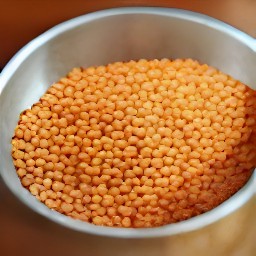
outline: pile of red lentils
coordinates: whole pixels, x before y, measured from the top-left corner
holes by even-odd
[[[245,85],[209,66],[190,59],[172,61],[167,59],[149,61],[142,59],[138,61],[118,62],[104,66],[85,68],[75,68],[64,78],[53,84],[37,103],[22,113],[12,141],[12,154],[17,172],[23,186],[48,207],[73,218],[99,225],[121,227],[152,227],[181,221],[208,211],[223,202],[243,186],[249,178],[256,163],[255,137],[256,129],[256,92]]]

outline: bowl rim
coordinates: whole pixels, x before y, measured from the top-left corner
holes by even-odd
[[[215,222],[226,216],[240,207],[253,196],[253,188],[255,187],[256,173],[254,172],[246,184],[236,193],[220,205],[210,211],[184,221],[155,228],[118,228],[98,226],[78,220],[73,219],[50,209],[40,202],[26,190],[21,192],[19,188],[14,185],[8,178],[7,172],[0,168],[0,173],[5,183],[12,193],[26,205],[36,212],[53,221],[71,229],[96,235],[124,238],[141,238],[160,237],[180,234],[196,230],[202,228]],[[223,22],[203,14],[185,10],[173,8],[147,7],[122,7],[103,10],[87,14],[68,20],[57,25],[35,38],[17,52],[4,68],[0,74],[0,100],[1,98],[1,93],[12,76],[27,57],[39,48],[45,43],[53,39],[59,35],[80,25],[105,17],[117,15],[142,14],[158,15],[162,16],[173,17],[198,23],[218,30],[230,35],[249,47],[256,52],[256,46],[255,41],[252,37],[241,31]]]

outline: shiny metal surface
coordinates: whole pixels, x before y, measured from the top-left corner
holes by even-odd
[[[131,229],[100,227],[69,218],[51,210],[39,202],[25,189],[21,185],[15,171],[10,154],[11,148],[10,141],[21,111],[31,106],[45,91],[49,85],[64,75],[74,66],[82,66],[86,67],[91,65],[106,64],[110,62],[144,58],[150,59],[155,58],[192,58],[216,67],[256,89],[256,73],[254,69],[256,61],[256,44],[251,37],[221,22],[202,15],[180,10],[159,8],[120,8],[102,11],[79,17],[61,24],[46,32],[26,46],[13,58],[3,71],[0,78],[0,149],[1,175],[6,184],[17,197],[35,211],[60,224],[80,231],[108,236],[133,238],[138,237],[153,237],[178,234],[198,229],[214,222],[227,215],[241,206],[251,197],[256,186],[255,181],[255,173],[244,187],[227,201],[211,211],[186,221],[157,228],[147,229]]]

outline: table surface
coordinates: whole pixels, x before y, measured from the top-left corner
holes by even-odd
[[[202,255],[239,256],[256,256],[256,220],[255,216],[256,208],[256,197],[252,198],[247,204],[234,213],[214,224],[197,231],[178,236],[156,239],[123,239],[99,237],[72,231],[49,221],[45,218],[33,212],[15,198],[0,179],[0,255],[16,256],[31,255],[71,255],[78,256],[83,255],[90,256],[113,255],[135,256],[143,254],[148,255],[168,255],[181,256],[185,255],[198,256]],[[2,68],[17,50],[32,39],[54,25],[73,17],[97,10],[122,6],[159,6],[181,8],[200,12],[222,20],[256,37],[256,1],[250,0],[214,0],[204,1],[200,0],[188,1],[182,0],[178,1],[166,0],[155,1],[137,0],[84,1],[80,0],[67,1],[55,0],[34,1],[24,0],[0,0],[0,32],[1,36],[0,45],[0,68]]]

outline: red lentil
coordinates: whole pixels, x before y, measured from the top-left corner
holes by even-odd
[[[144,60],[112,63],[106,66],[73,69],[67,76],[51,86],[43,97],[29,109],[22,113],[12,140],[12,154],[17,172],[23,186],[48,207],[74,218],[100,225],[124,227],[153,227],[184,220],[212,209],[228,198],[244,185],[250,176],[256,163],[255,137],[256,131],[255,115],[256,109],[256,92],[236,80],[207,65],[202,65],[191,59],[163,60]]]

